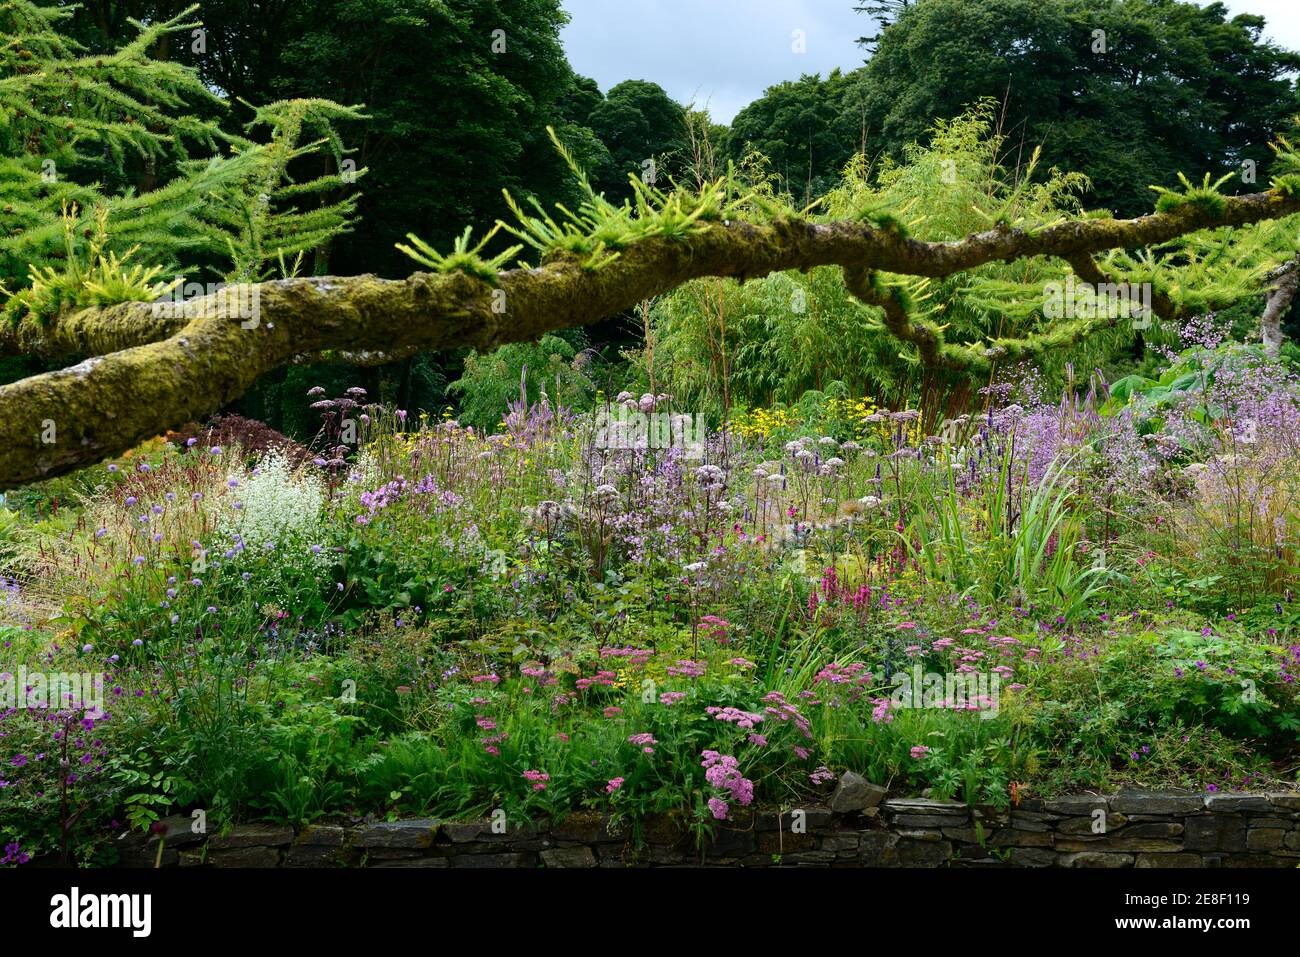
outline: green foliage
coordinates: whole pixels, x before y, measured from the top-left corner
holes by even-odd
[[[448,387],[458,399],[458,419],[464,424],[490,431],[500,426],[506,401],[511,399],[529,406],[544,400],[564,407],[587,406],[594,392],[591,374],[583,369],[590,357],[564,338],[548,334],[536,343],[517,343],[501,347],[489,355],[473,353],[466,357],[462,376]]]
[[[860,88],[851,75],[835,70],[825,80],[818,75],[804,75],[797,81],[787,81],[768,88],[761,97],[744,107],[735,117],[720,146],[738,164],[752,150],[767,157],[783,191],[801,197],[804,206],[836,186],[841,171],[857,149],[864,149],[865,119],[860,110]]]
[[[585,123],[605,148],[607,157],[591,170],[596,191],[608,194],[615,202],[629,195],[628,177],[648,178],[653,168],[652,186],[656,180],[667,181],[684,167],[686,148],[686,116],[682,107],[671,99],[658,84],[642,80],[628,80],[612,86],[603,99],[595,103],[585,118]]]
[[[161,267],[136,264],[127,269],[127,262],[139,249],[134,246],[120,256],[105,249],[109,241],[108,210],[101,206],[96,212],[95,225],[84,256],[79,249],[75,231],[78,218],[77,209],[64,209],[65,253],[61,271],[49,265],[30,265],[29,287],[9,297],[4,304],[4,313],[15,319],[29,313],[43,319],[53,316],[66,309],[134,301],[153,301],[174,285],[157,281],[162,272]],[[0,284],[0,295],[7,291]]]
[[[12,321],[30,313],[43,321],[64,307],[148,299],[166,290],[153,282],[160,275],[208,269],[230,282],[265,279],[272,265],[322,247],[351,226],[358,199],[339,173],[300,179],[295,171],[330,155],[338,164],[346,153],[333,124],[362,120],[359,112],[319,99],[279,101],[254,109],[247,133],[269,131],[265,143],[225,131],[216,117],[224,107],[194,71],[177,62],[152,59],[148,52],[172,36],[193,30],[194,6],[173,17],[132,23],[135,36],[115,49],[91,54],[65,35],[73,9],[35,6],[27,0],[15,0],[0,9],[0,32],[14,38],[0,49],[0,196],[7,228],[0,237],[0,282],[11,294],[4,310]]]
[[[1207,214],[1216,216],[1221,215],[1226,206],[1225,198],[1219,189],[1235,178],[1235,174],[1227,174],[1211,184],[1210,174],[1206,172],[1202,186],[1194,186],[1183,173],[1179,171],[1178,178],[1185,188],[1180,194],[1156,185],[1151,187],[1158,195],[1156,206],[1157,212],[1166,213],[1185,206],[1195,207]]]
[[[490,230],[475,246],[469,247],[473,227],[467,227],[464,233],[456,240],[451,255],[442,255],[414,234],[407,234],[412,246],[397,244],[397,248],[419,263],[434,271],[443,273],[459,271],[480,279],[490,285],[497,286],[497,274],[503,266],[524,248],[520,245],[515,245],[492,257],[484,260],[480,255],[499,229],[499,225]]]
[[[1298,104],[1291,75],[1300,63],[1300,56],[1264,39],[1264,17],[1232,14],[1225,8],[1162,0],[926,0],[903,9],[877,40],[874,56],[856,76],[872,151],[901,158],[908,143],[920,138],[935,117],[950,118],[981,97],[994,97],[1000,102],[1000,129],[1014,137],[1010,149],[1016,156],[1042,142],[1045,165],[1079,170],[1095,184],[1094,202],[1127,217],[1145,212],[1148,183],[1171,183],[1180,169],[1196,179],[1250,162],[1263,169],[1272,137],[1287,129]],[[1242,177],[1233,191],[1254,190]]]

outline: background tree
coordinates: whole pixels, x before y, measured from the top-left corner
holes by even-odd
[[[855,4],[854,11],[866,14],[876,21],[876,34],[859,38],[858,43],[870,52],[874,52],[884,30],[895,21],[901,12],[912,5],[913,0],[869,0],[869,2]]]
[[[1170,182],[1180,170],[1198,181],[1205,172],[1233,169],[1249,159],[1261,170],[1268,161],[1267,142],[1298,108],[1292,74],[1300,65],[1300,56],[1262,40],[1263,18],[1244,14],[1230,19],[1222,3],[1203,7],[1174,0],[923,0],[904,10],[885,32],[860,81],[873,134],[888,154],[899,157],[906,144],[920,138],[932,118],[956,116],[965,105],[987,95],[1006,101],[1002,126],[1010,149],[1023,159],[1037,142],[1043,145],[1044,169],[1055,165],[1080,170],[1095,183],[1089,202],[1130,216],[1148,207],[1151,182]],[[1237,182],[1238,191],[1255,189],[1249,182]]]
[[[682,106],[671,99],[659,84],[642,80],[628,80],[614,86],[587,116],[587,124],[609,151],[610,163],[592,170],[592,184],[615,200],[630,195],[627,179],[629,175],[642,176],[647,160],[654,159],[656,179],[664,182],[684,169],[686,152],[686,114]]]
[[[762,97],[743,108],[734,119],[724,144],[727,154],[737,162],[752,148],[767,158],[784,191],[808,203],[834,186],[845,163],[860,147],[860,138],[863,133],[855,105],[860,102],[859,88],[848,75],[835,70],[825,79],[813,74],[769,87]]]
[[[594,82],[575,76],[565,59],[558,32],[568,18],[555,0],[326,0],[309,4],[285,0],[207,0],[202,6],[203,42],[195,46],[189,35],[151,45],[152,58],[191,66],[205,84],[236,101],[226,126],[249,119],[239,100],[257,103],[286,98],[328,96],[340,102],[372,104],[364,118],[343,126],[356,166],[369,169],[355,231],[318,246],[307,271],[402,276],[410,264],[393,246],[413,227],[435,244],[449,244],[468,222],[490,221],[507,213],[501,188],[550,203],[577,200],[571,179],[544,132],[549,123],[584,165],[614,175],[608,153],[585,120],[603,100]],[[319,424],[302,411],[301,393],[317,383],[351,385],[360,380],[373,394],[407,407],[440,407],[448,400],[444,387],[459,376],[460,353],[439,356],[410,356],[388,367],[300,366],[275,371],[238,403],[237,410],[293,434],[311,434]],[[157,18],[175,13],[174,0],[93,0],[75,16],[71,30],[93,49],[106,49],[135,35],[129,16]],[[316,174],[329,171],[323,158]]]

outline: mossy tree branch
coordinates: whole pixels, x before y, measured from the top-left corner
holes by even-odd
[[[898,230],[845,221],[822,224],[783,216],[764,223],[705,219],[680,236],[651,236],[628,243],[595,268],[590,258],[554,249],[538,267],[501,271],[495,284],[466,270],[414,274],[405,280],[323,277],[268,281],[255,286],[259,309],[254,323],[229,314],[220,295],[187,302],[185,316],[163,316],[148,302],[69,312],[45,322],[29,318],[0,331],[0,352],[51,357],[94,356],[77,365],[0,387],[0,488],[53,476],[118,453],[146,438],[217,410],[246,391],[260,376],[297,357],[341,352],[392,357],[469,346],[483,351],[508,342],[533,340],[550,331],[592,324],[694,279],[711,276],[743,280],[781,271],[839,264],[854,295],[884,309],[889,332],[917,346],[923,364],[945,368],[976,368],[994,359],[1028,353],[1039,340],[957,345],[944,342],[942,326],[914,317],[905,290],[883,282],[879,274],[939,278],[993,262],[1049,255],[1077,263],[1096,251],[1157,245],[1202,229],[1248,224],[1300,213],[1300,197],[1281,189],[1225,199],[1222,205],[1186,204],[1133,220],[1081,219],[1034,230],[1000,226],[955,242],[930,243],[909,239]],[[1043,335],[1048,348],[1077,331],[1064,325]]]

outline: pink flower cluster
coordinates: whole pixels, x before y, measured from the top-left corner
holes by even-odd
[[[823,668],[814,678],[814,686],[823,682],[828,682],[834,684],[845,684],[852,683],[861,684],[871,682],[872,674],[866,671],[866,666],[858,661],[847,665],[833,663]]]
[[[694,679],[704,675],[706,668],[705,663],[691,660],[678,660],[675,666],[669,666],[666,670],[670,676],[683,677]]]
[[[794,705],[789,703],[780,691],[771,691],[761,700],[769,706],[765,709],[767,714],[783,722],[791,722],[799,729],[805,738],[809,739],[813,737],[808,719],[800,713]]]
[[[706,749],[702,754],[702,765],[706,770],[705,778],[709,785],[719,790],[727,792],[731,798],[743,806],[749,805],[753,799],[754,786],[752,781],[745,778],[739,770],[739,762],[735,757]],[[730,808],[728,802],[719,796],[708,800],[708,806],[715,819],[724,820],[728,817]]]
[[[705,709],[707,714],[713,716],[715,720],[736,724],[740,729],[752,731],[757,723],[761,723],[765,719],[762,714],[747,712],[730,706],[724,707],[711,706]]]
[[[623,657],[628,659],[628,664],[633,667],[642,667],[653,655],[653,650],[648,649],[608,647],[602,647],[599,653],[601,658],[616,657]]]
[[[537,791],[541,791],[546,789],[549,778],[549,774],[541,771],[533,770],[523,771],[523,777],[532,783],[533,789]]]
[[[728,632],[731,627],[730,623],[723,619],[713,615],[706,615],[701,618],[699,623],[704,637],[724,645],[728,643]]]

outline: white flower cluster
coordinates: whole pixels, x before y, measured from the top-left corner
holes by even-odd
[[[226,539],[242,542],[246,548],[263,548],[272,545],[278,549],[306,549],[319,543],[321,534],[321,512],[326,499],[325,490],[314,477],[295,471],[281,455],[272,452],[251,473],[240,470],[229,475],[227,480],[238,484],[232,487],[235,502],[222,513],[219,530]]]

